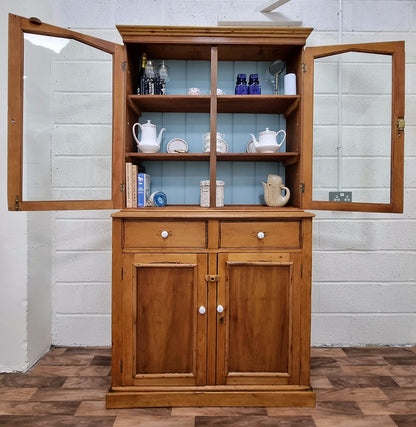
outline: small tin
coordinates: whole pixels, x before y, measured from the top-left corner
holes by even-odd
[[[205,180],[200,182],[200,207],[210,207],[210,180]],[[224,181],[216,180],[216,207],[224,207],[224,185],[225,185]]]

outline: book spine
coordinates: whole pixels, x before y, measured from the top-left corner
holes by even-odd
[[[147,202],[150,195],[150,179],[149,175],[143,173],[139,173],[137,176],[137,206],[139,207],[143,207],[147,206]]]
[[[132,196],[132,163],[128,162],[126,164],[126,208],[130,208],[133,207]]]
[[[132,207],[136,207],[138,206],[137,195],[137,180],[138,170],[138,166],[133,164],[132,167],[131,179],[132,181]]]

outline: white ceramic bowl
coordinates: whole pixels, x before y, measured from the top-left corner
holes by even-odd
[[[138,144],[138,151],[142,152],[143,153],[155,153],[159,151],[160,149],[161,148],[157,145],[149,144],[150,145],[142,144]]]

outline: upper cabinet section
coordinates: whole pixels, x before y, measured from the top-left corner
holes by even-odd
[[[123,86],[121,65],[123,61],[123,47],[85,35],[44,24],[36,19],[26,19],[10,14],[9,23],[9,126],[8,144],[9,168],[8,191],[9,210],[93,209],[121,207],[121,194],[113,178],[117,165],[113,160],[122,156],[120,125],[115,124],[122,121],[120,104],[123,98],[122,90]],[[112,143],[117,140],[118,146]]]
[[[315,209],[346,210],[386,212],[403,212],[404,104],[404,42],[389,42],[371,44],[332,46],[307,48],[305,58],[306,68],[304,78],[304,139],[305,207]]]

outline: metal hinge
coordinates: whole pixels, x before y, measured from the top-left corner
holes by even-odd
[[[120,184],[120,192],[123,192],[121,193],[125,192],[125,184]]]
[[[209,282],[219,282],[220,280],[220,276],[218,275],[206,275],[205,278],[206,281]]]
[[[299,191],[300,193],[304,193],[305,191],[305,185],[304,183],[300,183],[299,187]]]
[[[121,280],[125,279],[124,278],[124,270],[125,269],[121,268]]]
[[[15,201],[15,210],[18,211],[19,209],[19,196],[16,196]]]
[[[301,268],[300,273],[302,279],[303,277],[303,264],[301,264]]]
[[[405,127],[405,122],[404,118],[398,118],[396,124],[398,132],[404,131]]]
[[[302,63],[302,72],[306,73],[307,69],[307,67],[305,63]]]
[[[123,371],[123,362],[121,359],[120,364],[120,373],[124,372]]]
[[[127,67],[126,61],[124,61],[121,63],[121,67],[122,71],[126,71]]]

